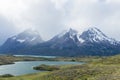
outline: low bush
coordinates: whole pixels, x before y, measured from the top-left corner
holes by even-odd
[[[0,77],[6,77],[4,78],[9,77],[14,77],[14,75],[8,74],[3,74],[5,75],[1,75]]]

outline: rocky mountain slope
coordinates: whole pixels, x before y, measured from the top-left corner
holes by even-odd
[[[82,34],[81,34],[76,30],[72,29],[66,30],[61,33],[57,35],[51,39],[43,43],[41,43],[42,41],[40,37],[39,38],[38,40],[37,38],[32,42],[36,45],[33,45],[29,47],[29,46],[23,49],[17,50],[12,50],[17,54],[33,54],[46,55],[63,56],[105,56],[114,55],[120,53],[120,42],[114,39],[110,38],[107,36],[101,31],[97,28],[93,27],[95,28],[89,28],[89,29],[85,31],[84,30]],[[19,42],[19,44],[27,43],[25,42],[26,41],[28,43],[32,43],[31,42],[34,38],[35,37],[30,37],[30,39],[26,40],[24,42],[24,40],[18,38],[12,37],[12,39],[18,40],[14,42]],[[16,46],[16,44],[11,44],[14,45]],[[3,47],[5,45],[4,43]],[[38,43],[39,41],[39,45]]]

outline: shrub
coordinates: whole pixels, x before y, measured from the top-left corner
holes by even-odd
[[[13,75],[9,74],[3,74],[5,75],[1,75],[0,77],[15,77]]]

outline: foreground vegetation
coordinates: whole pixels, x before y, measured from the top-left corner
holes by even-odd
[[[10,78],[0,78],[0,80],[120,80],[120,55],[116,55],[118,56],[104,57],[92,57],[78,58],[80,57],[74,58],[59,58],[55,60],[62,60],[62,59],[66,61],[66,60],[71,61],[69,60],[76,61],[85,61],[86,63],[87,64],[79,65],[80,64],[76,65],[69,65],[59,66],[59,70],[55,70],[46,72],[31,74],[27,75],[14,77]]]

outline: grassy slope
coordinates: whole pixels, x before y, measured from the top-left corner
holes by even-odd
[[[95,58],[97,57],[91,58],[85,58],[83,59],[89,63],[82,65],[69,65],[59,67],[62,69],[58,70],[49,72],[40,73],[32,74],[21,76],[10,78],[0,78],[0,80],[120,80],[120,55],[111,57],[103,58]],[[77,58],[78,61],[81,61],[81,57],[80,59],[78,58]],[[72,58],[75,60],[76,62],[76,58]]]

